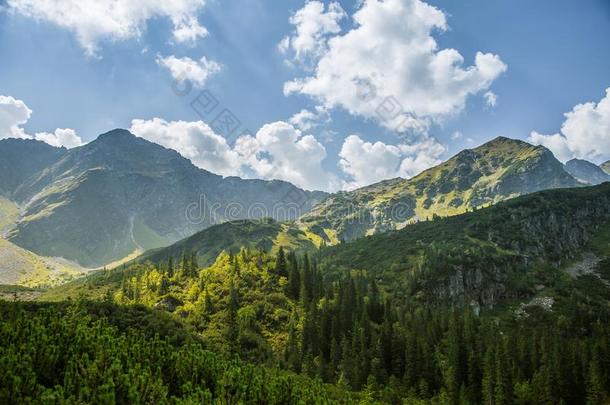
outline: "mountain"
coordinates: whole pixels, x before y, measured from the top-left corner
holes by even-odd
[[[254,249],[243,249],[237,254],[221,253],[210,266],[198,267],[187,254],[179,263],[139,263],[125,268],[103,271],[41,293],[37,299],[46,301],[0,310],[11,321],[5,330],[19,330],[9,344],[21,348],[32,317],[40,333],[51,327],[45,338],[27,342],[27,347],[66,341],[89,341],[72,337],[75,326],[76,316],[151,336],[167,334],[163,316],[197,335],[209,350],[235,356],[261,369],[272,365],[320,379],[328,387],[347,387],[353,394],[337,403],[461,403],[483,403],[482,398],[519,398],[518,403],[587,403],[588,393],[608,392],[608,384],[572,384],[576,381],[602,381],[610,367],[598,358],[609,358],[610,321],[610,182],[593,187],[542,191],[457,216],[417,223],[407,228],[328,247],[310,255],[270,254]],[[194,368],[211,362],[196,359],[196,347],[188,344],[186,357],[175,360],[184,367],[170,381],[187,376],[180,395],[192,392],[197,383],[209,388],[214,374]],[[233,247],[249,241],[246,232],[255,239],[274,237],[274,223],[243,221],[227,232],[226,247]],[[63,317],[56,312],[44,323],[31,308],[42,307],[68,310],[71,322],[57,322]],[[87,371],[88,377],[108,355],[100,348]],[[134,347],[136,358],[151,362],[140,341]],[[175,363],[155,356],[155,370]],[[243,402],[267,403],[257,387],[255,398]],[[504,384],[499,394],[486,376],[497,376],[493,384]],[[555,381],[557,389],[539,389],[546,381]],[[272,403],[293,403],[302,397],[282,398]],[[7,373],[25,373],[22,367],[5,367]],[[27,375],[34,376],[37,368],[26,362]],[[273,392],[284,393],[288,388],[286,381]],[[105,337],[98,346],[114,348]],[[100,303],[73,299],[83,295]],[[72,297],[71,303],[47,303]],[[202,233],[220,234],[215,226]],[[552,368],[547,367],[549,356],[557,364]],[[56,367],[63,372],[66,362],[62,361]],[[252,381],[267,381],[273,374]],[[60,380],[46,385],[59,386]]]
[[[67,153],[67,149],[54,147],[42,142],[33,140],[13,139],[4,139],[0,141],[0,195],[10,199],[15,199],[13,194],[18,193],[19,186],[32,176],[40,172],[60,159]]]
[[[610,161],[607,161],[600,166],[604,172],[610,175]]]
[[[287,182],[277,181],[245,180],[234,177],[224,178],[196,167],[176,152],[135,136],[125,130],[114,130],[99,136],[94,142],[69,150],[52,150],[43,162],[51,165],[38,164],[16,179],[4,182],[11,185],[11,199],[21,206],[22,213],[16,225],[8,234],[9,240],[17,245],[41,255],[66,258],[87,267],[101,266],[125,257],[133,253],[170,244],[214,224],[234,219],[269,217],[284,220],[294,219],[325,197],[325,193],[304,191]],[[0,143],[0,154],[10,154],[3,150]],[[15,159],[27,159],[22,155],[16,155]]]
[[[363,236],[402,228],[408,224],[437,216],[446,216],[459,214],[475,208],[486,206],[521,195],[547,189],[573,187],[582,185],[564,170],[563,166],[548,149],[517,140],[499,137],[475,149],[463,151],[439,166],[427,170],[412,179],[396,179],[385,181],[350,192],[342,192],[328,198],[300,219],[302,224],[331,243],[342,240],[349,241]]]
[[[375,235],[324,249],[321,254],[324,267],[331,269],[362,269],[387,284],[400,285],[400,294],[417,296],[425,302],[474,302],[482,306],[492,306],[503,300],[532,296],[539,290],[557,281],[563,273],[559,269],[578,269],[578,274],[591,274],[604,259],[609,265],[610,253],[610,182],[594,187],[543,191],[503,202],[487,208],[456,216],[418,223],[401,230]],[[610,279],[604,283],[610,287]]]
[[[610,174],[608,174],[599,166],[585,160],[574,159],[567,162],[565,165],[565,170],[578,180],[591,185],[597,185],[610,180]]]
[[[271,219],[263,219],[259,220],[239,220],[216,225],[195,234],[168,247],[151,250],[138,258],[138,262],[149,260],[156,263],[165,261],[171,256],[177,263],[184,253],[196,253],[199,265],[208,265],[215,261],[217,256],[223,251],[236,253],[242,248],[246,248],[268,252],[276,253],[279,247],[299,252],[317,249],[322,241],[319,237],[296,227],[293,223],[279,223]]]

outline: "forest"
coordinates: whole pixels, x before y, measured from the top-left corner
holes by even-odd
[[[142,261],[99,272],[43,293],[38,303],[3,302],[0,321],[0,403],[320,403],[491,404],[607,404],[610,399],[610,259],[600,259],[594,271],[575,276],[565,269],[580,260],[583,249],[607,258],[610,238],[607,223],[606,187],[599,190],[540,194],[452,218],[436,219],[411,226],[410,229],[304,253],[280,247],[272,252],[253,248],[230,249],[222,252],[211,265],[202,265],[196,251],[171,254],[155,262]]]

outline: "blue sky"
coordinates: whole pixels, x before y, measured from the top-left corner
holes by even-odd
[[[86,26],[65,26],[48,8],[37,11],[30,0],[8,0],[0,14],[0,95],[22,101],[32,112],[19,125],[23,134],[52,133],[57,128],[70,128],[85,143],[113,127],[140,128],[139,135],[177,149],[201,167],[224,174],[285,179],[307,188],[352,188],[396,175],[409,176],[467,147],[472,147],[500,135],[536,141],[549,147],[564,160],[575,156],[601,162],[610,158],[604,96],[610,84],[610,3],[606,0],[512,0],[427,0],[423,5],[436,7],[446,20],[446,29],[433,28],[406,41],[432,37],[437,43],[436,51],[455,49],[463,58],[462,70],[479,69],[478,76],[462,86],[467,95],[453,100],[454,84],[423,83],[416,91],[398,90],[396,96],[406,107],[406,114],[427,126],[424,130],[402,132],[379,121],[371,108],[358,106],[347,112],[354,95],[336,99],[343,83],[320,90],[323,76],[311,83],[313,90],[302,88],[287,95],[283,90],[286,82],[314,77],[319,61],[332,56],[332,38],[343,36],[355,27],[352,17],[360,8],[369,6],[369,17],[376,15],[379,0],[355,1],[324,2],[321,17],[329,17],[332,10],[340,10],[345,15],[335,18],[338,27],[319,32],[320,49],[308,50],[294,42],[283,52],[277,47],[284,37],[295,38],[297,26],[290,18],[306,6],[305,1],[219,0],[183,0],[187,11],[209,35],[181,42],[174,37],[176,14],[151,7],[151,15],[125,17],[142,19],[136,33],[122,36],[112,32],[88,40],[94,51],[77,34],[96,32],[95,21]],[[187,57],[196,62],[203,57],[220,67],[184,97],[173,92],[171,71],[159,61],[172,55],[178,59]],[[374,51],[371,58],[384,56],[413,66],[412,73],[429,66],[407,58],[427,57],[422,53],[400,55],[402,34],[391,31],[392,24],[388,30],[373,27],[367,32],[378,33],[376,49],[395,44],[395,51]],[[203,120],[207,125],[226,107],[241,123],[226,145],[217,145],[219,131],[191,123]],[[198,115],[189,104],[205,88],[218,100],[218,107],[208,115]],[[304,109],[314,112],[322,105],[314,126],[300,127],[290,117]],[[563,115],[582,103],[594,103],[589,110],[599,118],[593,122],[582,113],[569,118]],[[489,74],[474,61],[478,52],[499,58]],[[389,87],[401,79],[398,71],[380,72]],[[236,147],[236,134],[247,128],[253,135]],[[405,26],[428,26],[405,13]],[[398,7],[422,2],[418,0],[391,0]],[[441,111],[434,103],[442,104],[445,97],[456,104]],[[268,141],[276,136],[286,137],[288,145]],[[308,55],[305,63],[294,56],[299,50]],[[359,74],[354,59],[349,59],[352,74]],[[490,91],[498,98],[493,106],[487,102]],[[440,17],[433,11],[428,18]],[[141,119],[139,127],[131,121]],[[345,40],[343,47],[354,46]],[[287,125],[269,125],[281,121]]]

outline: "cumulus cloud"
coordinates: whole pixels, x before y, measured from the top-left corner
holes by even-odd
[[[20,126],[26,123],[31,116],[32,112],[23,101],[14,98],[10,96],[6,96],[0,95],[0,139],[11,138],[29,138],[29,137]]]
[[[191,41],[204,36],[207,32],[196,20],[197,13],[204,5],[204,0],[175,0],[171,1],[159,0],[137,1],[123,0],[8,0],[8,8],[12,11],[37,20],[49,22],[72,32],[79,43],[89,55],[95,55],[100,41],[106,40],[115,41],[138,38],[145,29],[148,20],[160,17],[169,18],[172,22],[174,29],[173,37],[177,42]]]
[[[353,15],[354,27],[345,33],[332,34],[320,53],[313,75],[285,83],[284,94],[300,93],[314,98],[328,108],[340,107],[352,114],[374,120],[395,131],[422,133],[426,130],[430,120],[440,120],[463,109],[469,96],[488,90],[491,85],[507,68],[498,55],[477,52],[473,65],[465,67],[462,55],[456,49],[441,49],[431,34],[448,29],[445,13],[421,0],[365,0],[361,8]],[[313,6],[309,2],[303,10]]]
[[[285,54],[290,54],[293,59],[298,62],[306,62],[314,58],[321,56],[326,50],[326,37],[330,34],[335,34],[340,32],[341,28],[339,22],[347,15],[338,2],[331,2],[325,9],[324,2],[313,0],[306,3],[304,7],[296,12],[290,19],[290,23],[295,26],[294,34],[283,38],[279,45],[280,51]]]
[[[566,161],[574,158],[585,159],[600,163],[610,159],[610,88],[607,88],[605,97],[597,103],[592,102],[576,105],[571,111],[564,114],[566,119],[562,125],[560,133],[548,135],[532,132],[529,139],[531,143],[542,145],[551,150],[559,160]]]
[[[217,73],[222,68],[219,64],[213,61],[209,60],[204,56],[198,62],[188,57],[178,58],[173,55],[166,57],[157,56],[157,65],[167,68],[175,81],[182,82],[188,81],[197,87],[202,88],[205,84],[210,75]]]
[[[324,123],[330,122],[330,116],[328,112],[324,107],[320,106],[316,106],[313,112],[307,109],[303,109],[299,112],[293,115],[289,120],[290,123],[299,129],[303,131],[307,131],[320,125]]]
[[[325,190],[331,190],[337,188],[337,182],[334,177],[325,171],[321,165],[326,156],[326,149],[313,135],[305,135],[289,123],[280,121],[264,125],[254,136],[248,135],[238,138],[235,147],[235,151],[240,154],[241,159],[256,175],[265,179],[278,179],[288,181],[308,190],[320,189]]]
[[[57,129],[52,133],[43,132],[35,134],[34,136],[27,134],[22,127],[30,118],[32,114],[32,110],[21,100],[8,96],[0,95],[0,139],[12,138],[29,139],[36,139],[57,147],[65,147],[70,148],[82,145],[83,143],[80,137],[78,137],[73,129]]]
[[[173,32],[173,36],[175,41],[179,43],[183,43],[189,45],[194,45],[199,38],[203,38],[207,36],[208,32],[205,27],[201,26],[197,19],[193,17],[187,17],[182,21],[177,24]]]
[[[240,158],[231,148],[223,137],[215,133],[208,125],[201,121],[192,122],[178,121],[167,121],[160,118],[154,118],[151,120],[133,119],[130,131],[137,136],[175,150],[185,157],[191,160],[196,166],[220,175],[240,175]]]
[[[236,141],[234,147],[230,146],[224,137],[217,134],[204,122],[167,121],[160,118],[154,118],[150,120],[134,119],[130,131],[138,136],[175,150],[201,168],[225,176],[237,176],[248,177],[250,173],[259,178],[284,180],[306,189],[320,189],[329,190],[337,187],[337,182],[333,183],[333,176],[326,173],[322,167],[322,162],[326,157],[326,149],[311,135],[304,135],[293,126],[285,122],[277,122],[264,125],[255,135],[242,135]]]
[[[353,189],[391,178],[400,177],[411,177],[430,167],[440,163],[440,158],[447,149],[431,137],[410,144],[390,145],[378,141],[374,143],[362,140],[358,135],[350,135],[345,140],[339,154],[340,159],[339,166],[345,174],[352,179],[344,184],[344,188]]]
[[[34,139],[45,142],[53,146],[58,147],[74,148],[82,145],[83,143],[82,139],[78,136],[74,130],[69,128],[63,129],[58,128],[53,133],[43,132],[35,134]]]

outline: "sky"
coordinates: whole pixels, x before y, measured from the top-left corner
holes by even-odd
[[[392,177],[410,177],[466,148],[471,148],[502,135],[549,147],[562,162],[579,157],[599,164],[610,159],[610,5],[609,0],[463,0],[360,0],[354,1],[254,0],[138,0],[0,0],[0,137],[36,138],[56,146],[76,147],[113,128],[128,128],[136,135],[176,150],[200,167],[218,174],[289,181],[303,188],[331,191],[356,188]]]

